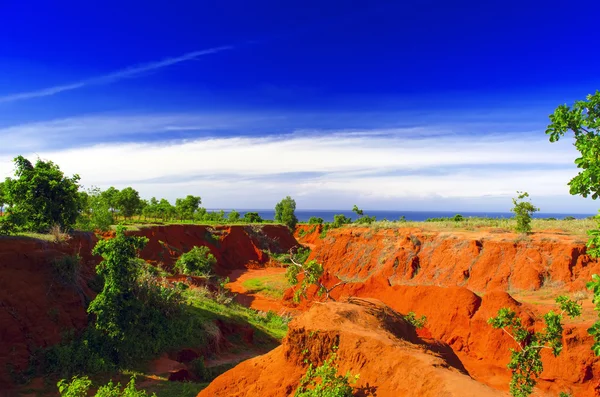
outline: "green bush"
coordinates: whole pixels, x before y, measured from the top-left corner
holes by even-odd
[[[408,312],[404,317],[405,321],[406,320],[418,329],[424,327],[427,321],[427,319],[425,315],[423,315],[419,318],[417,318],[416,314],[413,312]]]
[[[105,386],[100,386],[94,396],[97,397],[147,397],[148,395],[146,391],[137,389],[135,385],[135,377],[132,377],[127,385],[122,390],[121,383],[114,384],[111,379]],[[86,375],[82,377],[73,377],[70,383],[69,383],[64,379],[58,382],[57,386],[61,397],[87,397],[92,383]],[[154,392],[151,396],[155,396]]]
[[[345,216],[346,215],[341,214],[337,214],[335,215],[334,216],[334,220],[332,224],[331,225],[332,227],[337,228],[342,226],[346,224],[350,224],[352,221],[352,219]]]
[[[360,375],[351,375],[349,371],[344,375],[337,375],[338,371],[334,364],[337,358],[336,353],[332,353],[328,359],[324,361],[322,365],[315,368],[311,362],[305,375],[300,381],[299,386],[295,392],[294,397],[350,397],[354,395],[350,383],[355,383],[358,379]]]
[[[211,375],[210,371],[205,364],[204,357],[199,357],[190,363],[189,367],[193,374],[202,382],[207,382],[211,381]]]
[[[212,255],[210,249],[205,246],[198,247],[196,246],[189,251],[181,255],[175,264],[174,267],[177,272],[188,275],[206,275],[212,273],[212,269],[216,262],[216,258]]]
[[[311,216],[308,221],[308,224],[323,224],[324,222],[323,218],[319,217]]]
[[[283,224],[287,226],[293,230],[298,222],[298,220],[295,214],[296,204],[295,200],[288,196],[278,203],[275,208],[275,221]]]
[[[58,278],[59,281],[66,285],[75,285],[79,276],[81,265],[81,257],[78,255],[66,255],[58,258],[55,258],[52,262],[52,267],[54,275]]]
[[[294,255],[294,259],[299,263],[301,264],[305,263],[309,256],[311,252],[310,248],[302,246],[300,247],[299,247]]]
[[[257,212],[248,212],[246,213],[245,213],[243,218],[241,219],[246,223],[261,223],[264,221],[263,220]]]
[[[527,192],[517,192],[518,196],[512,199],[514,207],[510,211],[514,212],[517,224],[515,230],[520,233],[531,233],[531,226],[532,214],[540,210],[536,207],[529,201],[524,200],[530,196]]]

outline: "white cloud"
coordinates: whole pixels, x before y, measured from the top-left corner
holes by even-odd
[[[149,72],[187,61],[193,60],[201,56],[212,54],[234,48],[230,46],[224,46],[198,51],[190,52],[177,57],[169,58],[154,62],[129,67],[115,72],[73,83],[46,88],[34,91],[24,92],[0,96],[0,103],[7,102],[12,102],[41,97],[51,96],[62,92],[69,91],[85,87],[90,85],[109,84],[123,79],[135,77],[147,72]]]
[[[495,202],[493,198],[513,196],[516,190],[526,190],[534,197],[556,197],[565,212],[574,201],[569,201],[566,183],[577,173],[573,161],[577,153],[568,140],[551,144],[542,136],[521,135],[468,137],[451,134],[433,136],[423,133],[417,138],[407,139],[407,130],[381,130],[342,132],[320,136],[314,131],[311,135],[296,134],[256,138],[241,137],[217,138],[151,143],[121,143],[37,152],[41,158],[54,160],[66,173],[80,173],[84,185],[111,186],[135,186],[146,198],[153,195],[170,199],[187,194],[200,194],[208,207],[271,208],[275,201],[288,194],[297,197],[299,208],[340,208],[340,200],[361,203],[365,206],[396,202],[395,208],[402,208],[402,202],[433,202],[437,200],[474,200]],[[11,173],[10,155],[0,156],[0,175]],[[590,211],[588,208],[570,208],[574,212]]]

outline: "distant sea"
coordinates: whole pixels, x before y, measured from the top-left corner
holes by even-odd
[[[376,216],[377,220],[398,220],[401,216],[405,216],[406,220],[413,221],[423,221],[429,218],[452,217],[458,213],[465,217],[511,218],[515,215],[510,212],[468,212],[446,211],[408,211],[364,210],[365,214],[371,216]],[[351,211],[343,210],[296,210],[295,213],[300,222],[307,222],[309,218],[313,216],[322,218],[327,222],[332,222],[335,214],[342,214],[353,219],[357,218],[356,214]],[[552,213],[540,212],[533,215],[536,218],[551,218],[562,219],[568,216],[572,216],[578,219],[586,218],[595,214]],[[246,212],[258,212],[263,219],[274,220],[274,210],[263,210],[259,209],[253,210],[249,209],[247,210],[238,210],[243,217]],[[230,211],[225,209],[226,214]],[[212,211],[219,211],[213,209]]]

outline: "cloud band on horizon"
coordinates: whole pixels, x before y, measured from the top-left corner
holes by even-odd
[[[167,58],[160,61],[152,62],[129,67],[109,74],[88,79],[73,83],[46,88],[38,90],[0,96],[0,103],[5,103],[36,98],[50,96],[63,92],[77,89],[92,85],[108,84],[123,79],[134,77],[143,73],[163,68],[180,63],[196,59],[201,56],[212,54],[233,49],[233,46],[222,46],[198,51],[190,52],[177,57]]]

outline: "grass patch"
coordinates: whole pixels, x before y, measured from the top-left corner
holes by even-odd
[[[407,228],[420,228],[427,231],[446,231],[475,230],[485,228],[492,228],[491,232],[514,232],[516,225],[516,220],[513,218],[464,218],[461,221],[443,220],[424,222],[408,221],[378,221],[369,226],[376,229]],[[597,229],[597,221],[593,219],[557,220],[552,220],[537,218],[532,218],[532,233],[540,232],[551,229],[558,230],[568,235],[587,237],[587,230],[593,229]]]
[[[192,313],[202,322],[210,322],[219,319],[225,322],[243,324],[250,324],[255,330],[256,343],[266,345],[275,345],[284,337],[287,332],[287,319],[273,314],[269,316],[252,309],[247,308],[235,302],[224,304],[219,303],[202,293],[202,289],[187,291],[185,293],[188,304],[193,308]]]
[[[272,275],[248,279],[241,284],[251,293],[258,293],[271,298],[277,299],[281,299],[285,291],[291,287],[291,286],[283,273],[279,275]]]

